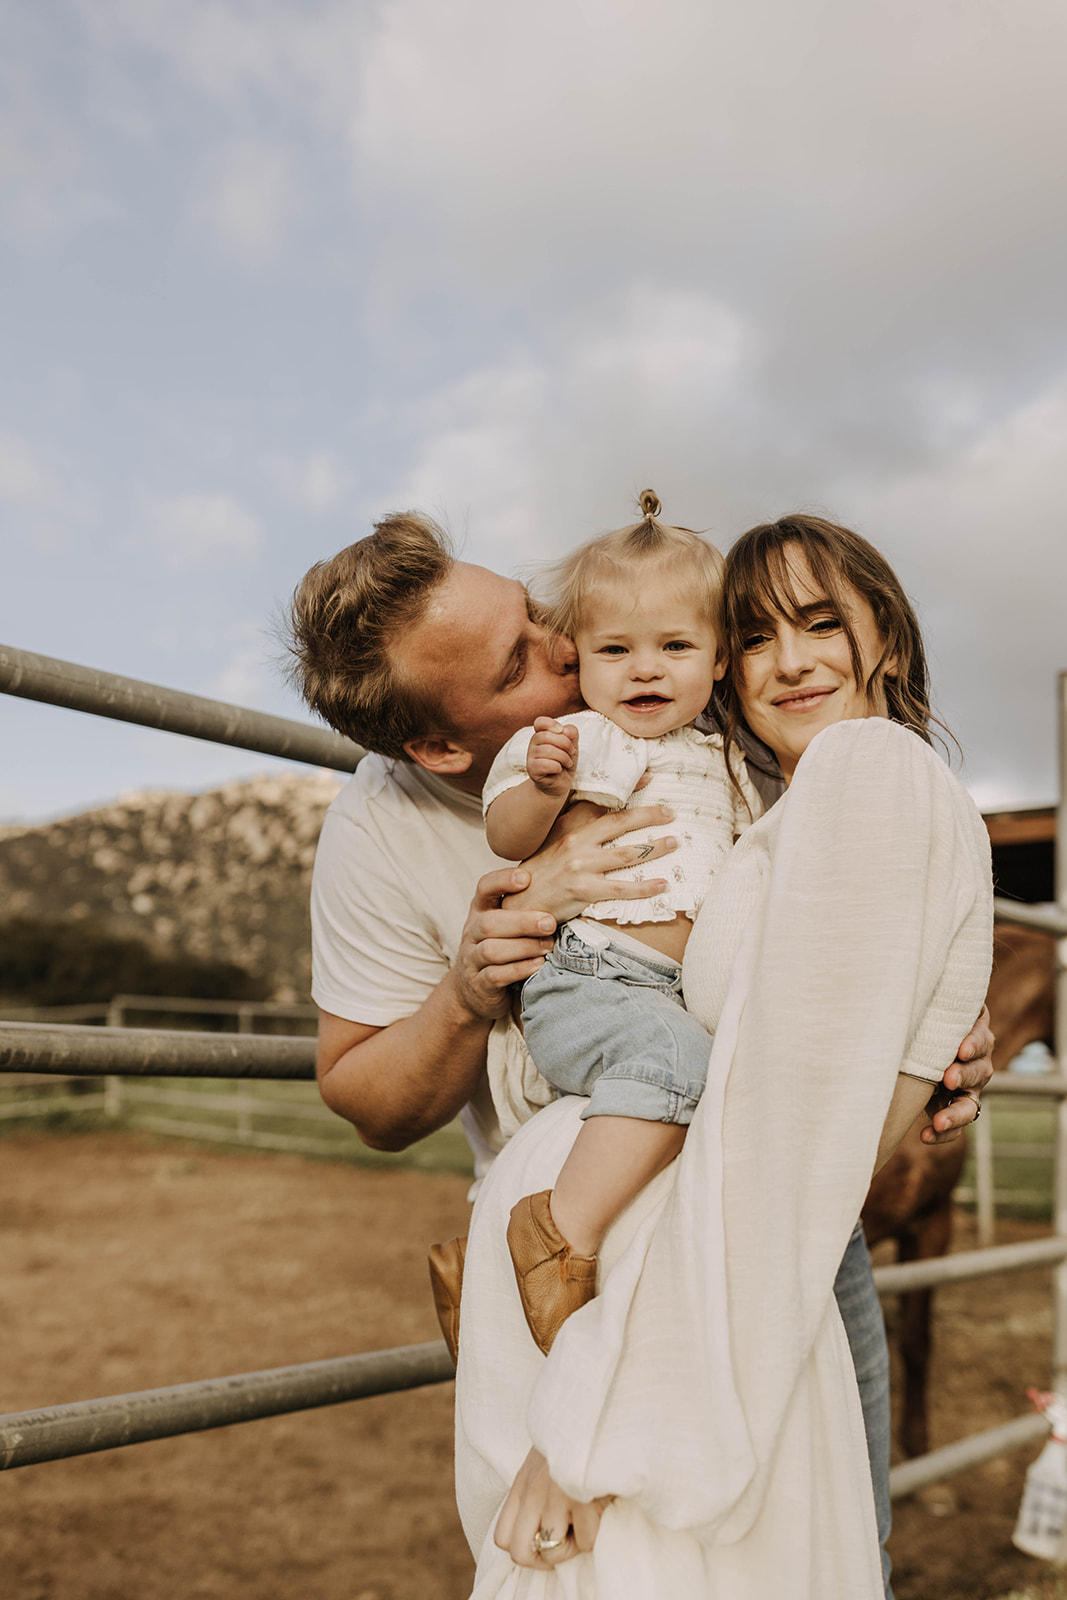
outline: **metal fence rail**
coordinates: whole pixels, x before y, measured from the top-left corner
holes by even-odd
[[[983,1463],[1022,1448],[1046,1437],[1049,1426],[1042,1416],[1031,1413],[971,1436],[891,1468],[889,1478],[890,1495],[893,1500],[903,1498],[931,1484],[959,1474]]]
[[[0,1471],[117,1447],[449,1381],[455,1372],[443,1341],[437,1341],[74,1403],[45,1409],[0,1416]]]
[[[1067,1238],[1048,1237],[1021,1243],[963,1252],[944,1257],[890,1264],[874,1269],[875,1284],[881,1295],[905,1293],[946,1283],[963,1282],[986,1276],[1024,1270],[1038,1266],[1055,1265],[1067,1259]]]
[[[330,730],[22,650],[0,644],[0,692],[24,698],[339,771],[352,771],[365,753],[357,744]]]
[[[1027,927],[1059,937],[1067,936],[1067,910],[1057,907],[1033,906],[995,896],[993,904],[996,921]]]
[[[64,1076],[100,1076],[111,1075],[221,1078],[314,1079],[316,1041],[309,1037],[292,1036],[213,1034],[191,1031],[69,1026],[32,1023],[0,1023],[0,1072],[27,1072]]]

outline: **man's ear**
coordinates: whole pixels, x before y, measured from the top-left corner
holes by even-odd
[[[443,776],[459,776],[466,772],[472,764],[473,754],[442,735],[428,735],[405,741],[403,748],[414,762],[430,772]]]

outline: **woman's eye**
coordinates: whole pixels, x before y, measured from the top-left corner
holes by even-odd
[[[767,642],[769,636],[764,633],[751,633],[743,636],[741,642],[742,651],[750,652],[758,649]]]
[[[809,624],[809,631],[817,633],[824,633],[839,630],[842,625],[840,619],[832,614],[812,620]]]

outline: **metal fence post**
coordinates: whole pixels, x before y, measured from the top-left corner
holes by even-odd
[[[979,1248],[988,1248],[995,1243],[995,1203],[993,1149],[992,1108],[987,1104],[985,1117],[972,1128],[972,1148],[975,1164],[975,1182],[977,1237]]]
[[[1056,894],[1060,915],[1067,914],[1067,671],[1058,677],[1059,796],[1055,850]],[[1067,1392],[1067,1265],[1060,1265],[1054,1277],[1053,1387],[1060,1392]],[[1067,1099],[1061,1099],[1057,1106],[1054,1208],[1054,1231],[1060,1235],[1067,1234]],[[1057,940],[1055,1039],[1059,1075],[1067,1073],[1067,938],[1060,936]]]
[[[107,1117],[115,1119],[121,1115],[122,1107],[122,1078],[116,1075],[108,1075],[105,1079],[104,1111]],[[124,1012],[121,999],[113,998],[108,1005],[105,1026],[118,1028],[124,1026]]]

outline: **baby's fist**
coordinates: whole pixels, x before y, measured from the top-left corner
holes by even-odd
[[[578,749],[578,731],[572,726],[564,726],[550,717],[540,717],[535,720],[534,731],[527,752],[527,770],[529,778],[540,791],[555,796],[569,792]]]

